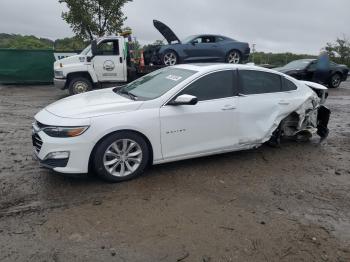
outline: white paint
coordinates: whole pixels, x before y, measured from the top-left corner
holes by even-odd
[[[65,53],[55,52],[54,55],[56,61],[72,56],[77,55],[77,53]]]
[[[117,40],[119,43],[119,55],[98,55],[92,58],[91,62],[88,62],[88,57],[92,57],[91,50],[85,54],[70,54],[72,55],[59,60],[57,60],[60,57],[67,56],[67,53],[57,53],[56,62],[54,64],[54,70],[63,72],[62,78],[66,79],[69,74],[77,72],[83,72],[89,74],[94,83],[105,82],[127,82],[127,62],[124,56],[125,52],[125,41],[124,37],[116,36],[111,37],[104,37],[97,40],[97,44],[99,44],[106,40]],[[108,68],[106,68],[106,64],[108,61]]]
[[[84,173],[88,171],[88,161],[93,148],[100,139],[113,132],[120,130],[132,130],[142,133],[150,142],[153,148],[154,164],[184,159],[257,147],[268,140],[281,121],[291,113],[297,111],[302,114],[309,109],[310,100],[318,104],[319,100],[315,93],[304,83],[272,70],[251,66],[224,64],[215,64],[206,66],[186,65],[179,65],[174,67],[198,71],[194,75],[183,81],[160,97],[152,100],[144,101],[135,101],[114,93],[112,88],[95,91],[66,98],[46,107],[35,116],[36,120],[47,125],[68,126],[75,126],[90,125],[89,129],[79,137],[71,138],[53,138],[46,135],[43,131],[39,132],[43,142],[43,147],[38,156],[41,160],[50,152],[70,151],[71,155],[67,168],[55,168],[56,172],[71,173]],[[195,105],[170,106],[166,104],[189,84],[206,74],[216,71],[242,69],[265,71],[286,77],[295,83],[299,89],[294,91],[232,97],[206,101],[202,101]],[[71,65],[77,58],[71,57]]]

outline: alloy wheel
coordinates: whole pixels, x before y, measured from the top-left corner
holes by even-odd
[[[229,54],[228,59],[228,63],[235,64],[241,63],[240,62],[240,54],[238,52],[234,51],[233,51]]]
[[[164,65],[170,66],[175,65],[176,65],[177,61],[177,57],[175,53],[171,52],[165,54],[163,59]]]
[[[340,84],[340,76],[337,74],[333,76],[332,79],[332,86],[334,87],[338,87]]]
[[[125,177],[130,175],[138,169],[141,164],[143,155],[142,154],[141,146],[136,142],[130,139],[121,139],[116,141],[109,146],[105,152],[103,159],[103,163],[105,168],[109,174],[113,176],[120,177]]]

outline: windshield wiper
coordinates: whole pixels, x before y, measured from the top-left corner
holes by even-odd
[[[131,99],[135,101],[136,101],[138,97],[130,92],[131,91],[128,91],[120,89],[117,93],[121,94],[126,95]]]

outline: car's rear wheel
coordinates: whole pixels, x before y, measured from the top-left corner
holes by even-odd
[[[330,88],[338,88],[340,86],[341,82],[341,75],[338,73],[337,73],[333,75],[330,80],[329,85]]]
[[[226,58],[226,62],[229,63],[233,64],[237,64],[241,63],[242,59],[242,57],[239,51],[235,50],[233,50],[229,52]]]
[[[163,56],[163,64],[167,66],[172,66],[178,64],[178,57],[177,55],[174,51],[170,50],[169,51],[165,51],[165,52]]]
[[[133,132],[123,131],[110,135],[97,145],[97,147],[93,156],[93,163],[96,173],[102,178],[111,182],[119,182],[129,180],[141,174],[146,167],[149,160],[150,153],[146,141],[139,135]]]
[[[68,89],[69,89],[69,93],[70,95],[74,95],[84,93],[92,90],[92,84],[90,80],[84,77],[77,77],[75,78],[74,78],[70,81]]]

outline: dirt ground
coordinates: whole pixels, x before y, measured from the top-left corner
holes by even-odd
[[[51,86],[0,87],[0,261],[189,261],[350,261],[350,81],[335,90],[330,90],[328,105],[332,112],[329,138],[320,144],[318,137],[307,143],[283,142],[280,148],[264,146],[259,149],[161,165],[150,168],[143,177],[129,182],[117,184],[108,184],[93,177],[70,178],[55,174],[39,167],[32,159],[31,126],[35,113],[48,104],[65,96],[66,92],[58,90]]]

